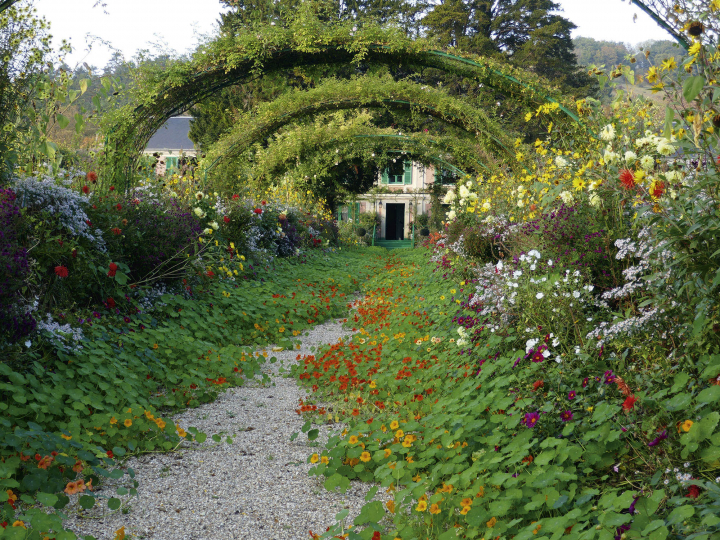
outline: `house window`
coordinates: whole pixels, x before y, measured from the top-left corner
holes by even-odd
[[[381,182],[384,184],[395,185],[407,185],[412,183],[412,162],[396,160],[395,162],[390,162],[387,168],[383,170]]]
[[[166,166],[166,172],[170,172],[176,170],[178,167],[178,157],[176,157],[166,156],[165,160]]]
[[[456,183],[459,177],[456,173],[444,168],[440,169],[436,169],[434,177],[435,182],[444,185],[452,185]]]

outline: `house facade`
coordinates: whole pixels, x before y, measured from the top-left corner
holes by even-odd
[[[424,214],[430,215],[433,210],[429,191],[434,182],[453,181],[453,177],[435,167],[398,159],[382,172],[376,182],[374,190],[370,193],[359,196],[356,203],[342,207],[338,213],[339,220],[357,219],[358,213],[373,212],[379,214],[380,226],[375,238],[385,240],[410,240],[413,233],[413,224],[417,216]],[[434,209],[445,212],[446,208]]]
[[[187,116],[170,117],[167,122],[152,136],[143,153],[147,155],[152,155],[159,159],[155,170],[158,175],[169,175],[180,169],[180,158],[194,158],[197,154],[194,144],[189,138],[191,116]]]

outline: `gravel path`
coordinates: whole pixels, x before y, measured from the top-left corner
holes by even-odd
[[[68,520],[66,526],[80,535],[91,534],[100,540],[113,539],[115,531],[124,526],[127,537],[157,540],[225,540],[229,539],[258,540],[309,540],[309,530],[322,534],[334,521],[335,514],[345,508],[350,510],[347,524],[359,513],[370,485],[354,482],[345,494],[325,491],[320,478],[307,476],[311,465],[306,462],[309,454],[320,450],[331,429],[323,427],[316,442],[309,442],[304,434],[290,442],[291,433],[299,431],[304,422],[295,411],[299,399],[306,396],[293,379],[283,377],[279,370],[294,363],[297,354],[312,354],[311,347],[336,342],[348,333],[339,322],[333,321],[313,328],[303,339],[301,349],[274,353],[279,362],[264,366],[272,382],[263,386],[254,381],[246,386],[228,390],[214,402],[178,415],[174,418],[183,427],[194,426],[208,434],[208,440],[203,445],[181,449],[175,453],[147,455],[128,461],[127,466],[134,469],[139,482],[138,497],[129,500],[124,511],[109,512],[105,503]],[[231,435],[234,444],[213,443],[209,435],[221,432]],[[114,496],[115,488],[108,486],[103,494]],[[335,423],[331,431],[343,428]]]

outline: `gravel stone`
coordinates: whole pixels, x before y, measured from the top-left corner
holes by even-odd
[[[294,379],[282,376],[281,368],[288,370],[298,354],[313,354],[311,348],[338,342],[349,334],[338,320],[313,327],[303,339],[301,349],[268,353],[279,360],[273,364],[267,363],[262,367],[272,381],[267,385],[251,380],[246,386],[229,389],[213,402],[177,415],[173,420],[186,429],[192,425],[209,435],[204,444],[189,443],[172,453],[148,454],[128,460],[126,467],[133,469],[139,482],[138,496],[134,498],[122,497],[124,509],[111,513],[103,499],[90,511],[78,509],[76,495],[66,511],[79,511],[65,522],[65,526],[79,535],[89,534],[100,540],[113,540],[115,531],[124,526],[127,536],[154,540],[225,540],[233,537],[248,540],[309,540],[309,530],[321,534],[335,522],[334,515],[344,509],[350,509],[346,524],[350,524],[365,503],[364,496],[373,485],[354,481],[346,493],[326,491],[322,483],[325,477],[307,476],[312,465],[306,461],[311,452],[321,452],[329,433],[344,429],[342,424],[321,427],[317,441],[309,442],[303,433],[291,442],[291,434],[301,431],[304,420],[295,411],[301,398],[306,398],[307,393],[298,387]],[[95,492],[100,496],[113,497],[117,486],[131,487],[127,474],[124,479],[108,482]],[[215,433],[223,433],[222,443],[216,443],[209,437]],[[227,435],[232,436],[233,444],[224,443]],[[383,489],[375,498],[386,497]]]

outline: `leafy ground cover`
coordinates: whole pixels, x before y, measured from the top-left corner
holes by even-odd
[[[107,316],[85,329],[85,340],[74,350],[57,350],[54,355],[29,352],[22,365],[0,364],[4,381],[0,386],[1,435],[0,493],[3,503],[3,538],[25,538],[27,523],[34,538],[41,531],[56,530],[55,538],[75,538],[71,532],[61,532],[61,513],[49,514],[26,506],[37,502],[61,510],[73,494],[81,493],[80,506],[90,507],[97,501],[91,489],[106,477],[117,478],[134,471],[122,469],[122,460],[136,453],[172,450],[184,440],[204,441],[206,436],[191,427],[175,425],[167,418],[176,411],[210,401],[229,385],[239,385],[261,374],[261,366],[268,354],[252,353],[260,345],[275,343],[282,347],[293,347],[293,339],[309,326],[347,313],[348,295],[354,293],[367,272],[364,260],[356,253],[329,253],[277,261],[273,268],[260,272],[255,280],[240,283],[229,280],[207,280],[179,294],[165,294],[152,299],[152,308],[141,300],[133,316]],[[115,497],[106,501],[111,509],[118,509],[120,501]]]
[[[325,536],[368,539],[461,538],[717,538],[719,504],[717,410],[720,388],[707,380],[720,372],[720,356],[712,353],[696,359],[694,369],[678,372],[666,365],[654,373],[634,370],[624,358],[597,351],[591,341],[585,350],[563,349],[551,329],[516,319],[513,324],[498,325],[492,313],[482,314],[482,307],[469,301],[478,291],[478,281],[464,259],[454,255],[441,244],[434,250],[398,251],[382,262],[363,287],[367,299],[348,324],[359,331],[351,340],[302,358],[293,375],[314,394],[301,410],[307,417],[310,438],[312,423],[342,420],[350,426],[329,441],[325,449],[309,457],[328,489],[346,489],[353,480],[376,482],[395,498],[386,504],[369,502],[350,528],[341,524]],[[534,305],[521,305],[530,314],[537,312],[543,298],[533,291]],[[541,273],[562,284],[563,273],[553,278],[546,265]],[[323,411],[311,409],[314,403],[323,403]],[[551,298],[553,286],[546,287],[542,288]]]

